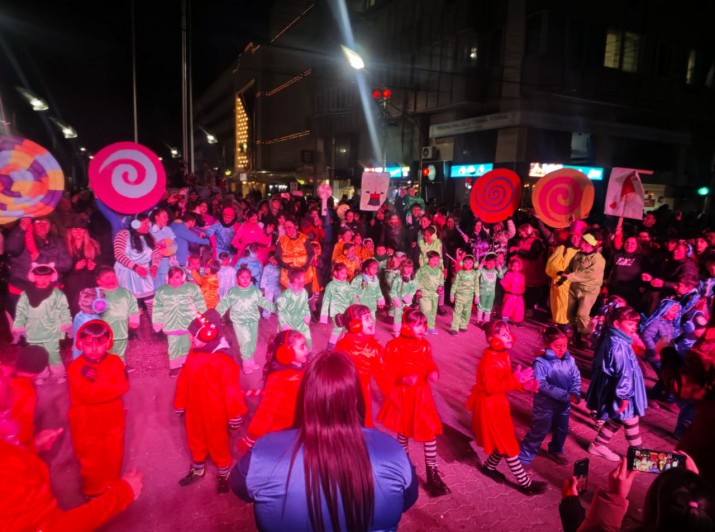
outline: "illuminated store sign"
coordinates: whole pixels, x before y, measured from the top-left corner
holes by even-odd
[[[459,178],[478,177],[482,176],[493,169],[493,164],[487,163],[480,164],[452,165],[450,169],[450,178]]]
[[[550,172],[564,168],[574,169],[579,171],[586,175],[591,180],[603,180],[604,169],[599,167],[592,167],[568,165],[551,163],[543,163],[535,162],[530,164],[529,177],[542,177]]]

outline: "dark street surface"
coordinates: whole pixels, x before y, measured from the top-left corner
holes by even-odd
[[[421,487],[418,502],[403,517],[399,530],[412,531],[446,530],[535,531],[561,530],[558,510],[563,480],[572,474],[572,466],[561,467],[541,455],[532,463],[533,477],[549,482],[548,491],[542,496],[526,497],[511,487],[499,485],[479,472],[477,465],[486,458],[483,451],[475,447],[470,427],[471,416],[464,406],[475,377],[476,363],[486,344],[483,333],[471,325],[469,332],[452,338],[448,333],[451,316],[438,317],[438,335],[427,337],[432,344],[434,358],[440,369],[440,380],[434,387],[435,399],[444,424],[444,434],[438,438],[439,468],[453,494],[431,500],[423,490],[425,471],[421,446],[412,443],[410,454],[416,465]],[[126,448],[124,470],[135,468],[144,473],[144,490],[139,500],[104,528],[109,531],[131,530],[152,531],[192,530],[213,531],[255,529],[251,505],[244,503],[232,494],[216,495],[216,468],[209,462],[206,479],[183,489],[177,482],[188,471],[190,460],[182,421],[174,414],[172,406],[175,380],[169,377],[165,338],[154,335],[144,316],[136,338],[130,342],[126,361],[136,369],[130,375],[130,390],[124,400],[127,413]],[[589,456],[591,462],[588,493],[582,499],[588,504],[596,487],[606,483],[606,476],[615,465],[602,458],[588,455],[585,449],[596,434],[584,404],[573,409],[566,454],[573,461]],[[68,508],[83,502],[80,487],[79,468],[72,451],[69,434],[65,432],[47,458],[50,466],[53,489],[62,507]],[[39,388],[37,430],[67,425],[68,401],[66,387],[54,384]],[[650,409],[641,424],[646,448],[671,450],[676,442],[671,436],[676,414],[667,410]],[[528,365],[540,347],[538,324],[532,323],[526,327],[512,330],[516,339],[512,355],[514,362]],[[531,415],[531,396],[514,392],[510,397],[518,439],[526,433]],[[640,473],[633,485],[628,519],[639,519],[644,495],[654,476]],[[277,319],[261,320],[257,355],[259,365],[264,361],[266,340],[277,328]],[[312,324],[314,350],[325,347],[330,329],[328,325]],[[576,352],[575,356],[584,378],[583,393],[587,389],[590,372],[590,353]],[[244,391],[261,388],[261,371],[240,378]],[[625,453],[627,445],[620,430],[611,445],[616,452]],[[390,339],[387,325],[379,323],[377,337],[383,343]],[[255,410],[259,398],[247,397],[250,413]],[[245,424],[232,437],[232,442],[244,434]],[[499,468],[511,478],[503,461]]]

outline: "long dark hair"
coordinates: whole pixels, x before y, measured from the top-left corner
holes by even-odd
[[[143,234],[140,233],[130,225],[128,229],[132,249],[138,253],[142,252],[144,248],[142,242],[142,238],[147,247],[153,250],[155,246],[155,242],[153,237],[150,232]],[[135,221],[141,222],[148,218],[148,215],[144,213],[140,213],[135,216]]]
[[[639,530],[662,532],[675,530],[692,531],[711,531],[715,525],[715,504],[712,487],[705,479],[693,472],[683,468],[671,468],[658,476],[652,484],[646,495],[643,513],[643,523]]]
[[[368,530],[373,520],[375,495],[374,490],[373,472],[362,430],[365,414],[365,405],[356,367],[346,354],[336,351],[323,351],[309,363],[300,387],[297,403],[295,425],[298,430],[298,437],[291,462],[291,472],[298,452],[303,449],[305,488],[311,526],[315,531],[322,532],[326,529],[321,506],[324,500],[330,515],[330,529],[340,530],[339,495],[347,530],[354,531]]]

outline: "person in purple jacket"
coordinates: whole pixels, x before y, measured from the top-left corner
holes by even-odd
[[[258,439],[254,447],[235,466],[229,478],[232,490],[242,499],[254,503],[254,514],[258,529],[263,531],[304,530],[396,530],[402,514],[415,503],[418,495],[417,479],[414,468],[399,443],[393,438],[375,429],[364,428],[365,406],[357,370],[347,355],[338,351],[324,351],[308,364],[300,387],[297,404],[295,429],[270,433]]]

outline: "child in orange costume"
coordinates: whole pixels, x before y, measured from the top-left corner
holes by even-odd
[[[121,397],[129,390],[124,364],[118,356],[108,353],[112,346],[112,330],[106,322],[99,320],[91,320],[80,327],[77,334],[76,345],[82,354],[68,365],[69,394],[70,398],[69,421],[71,435],[76,457],[80,463],[84,495],[94,497],[103,493],[107,487],[119,479],[124,453],[125,413]]]
[[[427,319],[423,313],[411,307],[403,313],[401,335],[387,343],[385,350],[385,367],[391,386],[376,419],[387,428],[396,432],[398,440],[408,455],[408,439],[412,438],[419,442],[424,442],[424,448],[427,476],[427,490],[431,498],[449,494],[450,490],[440,477],[437,466],[436,435],[442,434],[442,424],[433,399],[430,383],[438,381],[439,376],[438,369],[432,358],[430,343],[425,338]]]
[[[375,339],[375,324],[370,309],[364,305],[355,304],[350,306],[344,313],[336,316],[336,322],[339,326],[347,328],[347,332],[334,348],[348,354],[358,370],[362,390],[365,404],[365,426],[370,428],[374,426],[371,409],[371,377],[374,377],[380,388],[384,390],[384,364],[383,359],[384,349]]]
[[[546,488],[545,482],[534,481],[526,474],[518,457],[520,450],[519,444],[516,439],[508,401],[506,393],[510,391],[538,391],[538,382],[532,378],[533,371],[530,367],[523,370],[519,366],[512,372],[511,361],[508,351],[513,345],[513,339],[507,324],[499,319],[488,323],[485,329],[486,338],[489,344],[477,366],[476,381],[466,405],[467,409],[472,410],[472,427],[477,445],[481,446],[489,456],[481,469],[485,475],[501,483],[506,482],[506,477],[495,468],[504,456],[519,485],[519,490],[526,495],[542,494]]]
[[[249,425],[246,436],[238,442],[238,449],[240,454],[244,454],[253,447],[257,439],[268,433],[291,428],[293,425],[298,393],[303,376],[303,367],[307,361],[310,350],[307,345],[306,338],[296,330],[289,329],[280,332],[271,338],[268,347],[264,369],[264,387],[261,401]]]
[[[231,457],[228,429],[237,429],[242,421],[241,416],[248,412],[239,382],[240,368],[231,356],[230,346],[220,334],[221,316],[214,310],[208,310],[204,315],[199,314],[189,325],[188,329],[192,345],[186,362],[178,376],[174,405],[176,412],[185,415],[186,434],[192,457],[192,463],[189,473],[178,482],[183,487],[205,477],[205,461],[209,455],[218,469],[218,493],[228,493],[228,476],[231,464]]]
[[[221,263],[216,260],[210,260],[205,267],[205,272],[202,277],[197,269],[191,272],[192,277],[195,283],[198,284],[205,300],[207,309],[213,309],[218,305],[219,299],[219,279],[217,274],[221,267]]]

